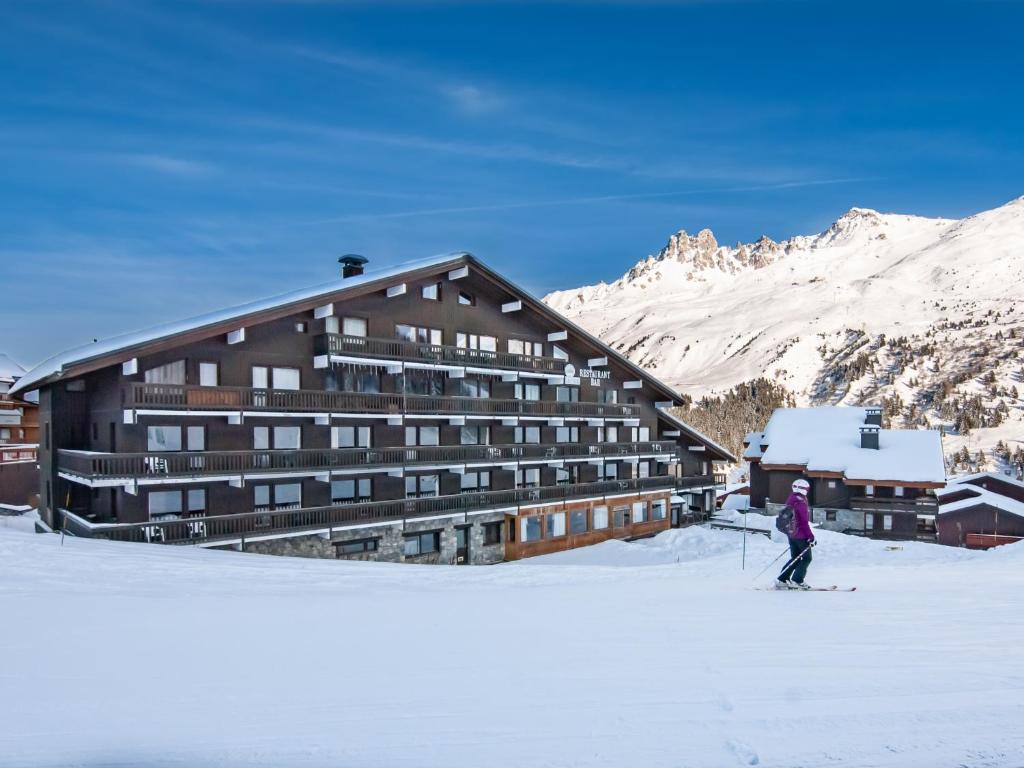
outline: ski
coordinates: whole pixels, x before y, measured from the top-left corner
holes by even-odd
[[[853,592],[857,590],[857,586],[851,587],[840,587],[836,585],[825,587],[821,587],[806,589],[779,589],[773,586],[765,587],[755,587],[755,589],[762,591],[795,592]]]

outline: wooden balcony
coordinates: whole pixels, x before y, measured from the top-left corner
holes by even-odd
[[[546,373],[556,376],[563,375],[567,361],[563,359],[465,348],[445,345],[437,345],[394,339],[384,339],[336,334],[322,334],[315,339],[316,354],[354,356],[400,361],[404,360],[458,366],[467,366]]]
[[[656,477],[569,485],[559,485],[432,497],[361,503],[336,506],[191,518],[132,524],[93,524],[66,510],[60,510],[63,528],[74,535],[140,542],[189,543],[232,541],[287,532],[310,531],[385,521],[397,521],[429,516],[464,513],[478,510],[507,508],[525,504],[566,502],[577,499],[655,490],[670,492],[675,483],[675,478],[660,476]]]
[[[498,417],[527,416],[550,417],[636,418],[640,412],[639,405],[482,398],[309,390],[281,390],[240,387],[212,387],[139,383],[133,383],[124,392],[124,408],[196,411],[258,411],[298,413],[346,413],[389,414],[488,415]]]
[[[306,470],[370,470],[391,467],[408,467],[414,470],[418,465],[469,464],[493,465],[510,462],[570,459],[622,459],[633,456],[656,454],[676,454],[676,444],[667,441],[655,442],[579,444],[575,443],[548,444],[454,445],[408,447],[178,452],[126,453],[102,453],[62,449],[58,451],[58,470],[92,482],[103,481],[114,483],[121,480],[159,477],[164,478],[200,479],[206,476],[260,474],[276,472],[285,473]]]
[[[913,499],[909,499],[897,497],[886,498],[872,497],[851,497],[850,502],[850,508],[854,510],[883,513],[900,512],[910,512],[922,514],[937,514],[938,506],[936,499],[930,496],[924,496]]]

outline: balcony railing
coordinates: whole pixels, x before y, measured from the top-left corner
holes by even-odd
[[[428,414],[448,415],[461,414],[476,414],[497,416],[604,417],[637,417],[640,411],[638,405],[480,398],[452,396],[408,395],[389,393],[369,393],[314,390],[281,390],[240,387],[212,387],[142,383],[133,383],[125,392],[125,407],[195,410],[206,411],[215,410],[234,411],[243,410],[308,413]]]
[[[191,518],[130,524],[93,524],[74,514],[61,509],[64,529],[76,535],[138,542],[187,543],[257,537],[282,533],[385,521],[396,521],[443,514],[453,514],[488,509],[498,509],[526,504],[549,502],[556,503],[581,498],[596,497],[648,490],[672,490],[675,478],[660,476],[648,478],[609,481],[563,486],[549,486],[353,504],[348,505]]]
[[[404,447],[279,450],[256,450],[132,453],[101,453],[62,449],[58,450],[58,464],[60,471],[91,480],[110,480],[153,476],[178,477],[294,471],[298,470],[369,469],[381,467],[471,463],[492,464],[532,460],[553,460],[577,458],[602,458],[615,459],[648,454],[675,454],[677,449],[673,442],[652,442],[579,444],[575,443],[547,444],[455,445]]]
[[[420,343],[396,339],[384,339],[336,334],[322,334],[316,338],[316,354],[361,356],[386,359],[420,361],[461,366],[472,366],[513,370],[523,370],[562,375],[567,361],[562,359],[449,346]]]
[[[936,514],[938,507],[936,499],[930,496],[925,496],[914,499],[895,497],[890,498],[868,497],[851,497],[850,502],[850,509],[871,512],[915,512],[923,514]]]

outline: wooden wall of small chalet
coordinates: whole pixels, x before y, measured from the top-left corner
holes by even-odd
[[[966,534],[996,534],[1014,536],[1024,536],[1024,518],[1002,511],[983,502],[974,506],[953,512],[943,512],[936,517],[937,538],[938,543],[953,546],[966,546]]]

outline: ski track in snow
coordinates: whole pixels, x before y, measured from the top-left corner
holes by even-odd
[[[851,595],[752,591],[752,579],[786,544],[753,534],[747,541],[747,569],[740,570],[742,534],[692,527],[634,543],[614,542],[502,566],[461,568],[304,560],[192,549],[64,539],[0,527],[0,613],[4,618],[0,680],[0,766],[481,766],[821,767],[960,766],[1003,768],[1024,765],[1024,610],[1024,544],[980,553],[915,543],[891,545],[819,531],[809,582],[859,586]],[[771,583],[774,565],[758,582]]]

